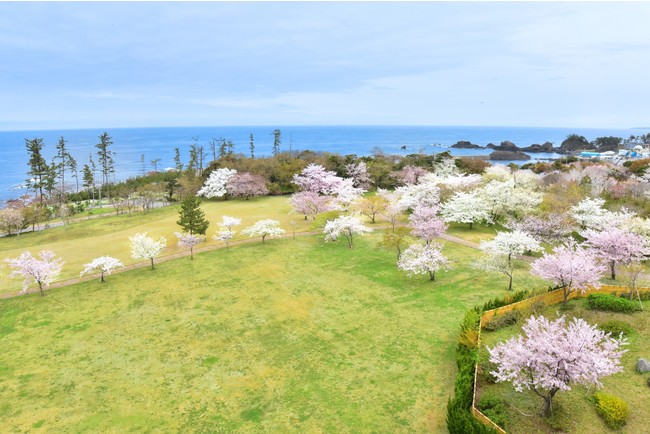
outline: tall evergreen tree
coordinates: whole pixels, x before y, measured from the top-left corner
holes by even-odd
[[[281,133],[280,129],[275,129],[273,132],[274,139],[272,153],[273,151],[273,155],[277,155],[280,153],[281,137]]]
[[[61,203],[65,202],[65,174],[67,170],[74,168],[75,170],[74,172],[76,176],[76,161],[71,157],[66,145],[66,141],[64,137],[60,137],[59,141],[56,147],[57,153],[54,158],[59,160],[59,163],[57,165],[57,174],[60,181],[60,191]]]
[[[181,150],[177,147],[176,146],[175,151],[174,159],[175,167],[177,172],[182,172],[183,168],[183,164],[181,160],[180,151]]]
[[[227,152],[226,150],[227,146],[227,142],[225,138],[220,138],[219,157],[220,158],[222,158],[226,156]]]
[[[106,131],[103,134],[99,136],[100,141],[101,142],[95,145],[98,150],[98,162],[99,162],[102,174],[102,187],[106,186],[106,195],[110,200],[110,192],[109,188],[110,180],[110,175],[114,173],[114,161],[113,156],[116,154],[108,148],[113,143],[111,138]],[[101,188],[100,190],[100,200],[101,198]]]
[[[202,209],[201,211],[199,198],[195,196],[189,196],[181,201],[181,208],[179,211],[179,215],[180,219],[176,223],[182,227],[184,231],[193,234],[205,235],[205,234],[210,223],[205,218],[205,214]]]
[[[27,186],[39,194],[41,206],[43,203],[43,195],[44,179],[49,169],[48,165],[42,154],[43,144],[43,138],[36,138],[32,140],[25,139],[27,150],[30,158],[28,164],[30,169],[27,173],[30,177],[26,182]]]
[[[212,138],[210,142],[209,141],[211,151],[213,156],[213,161],[217,160],[216,149],[217,140],[214,138]]]
[[[197,145],[195,144],[190,145],[189,160],[187,166],[187,172],[190,173],[195,174],[198,167],[198,152]]]
[[[84,164],[82,171],[83,175],[82,176],[83,184],[82,184],[84,188],[92,193],[92,198],[94,201],[94,177],[93,172],[88,164]]]
[[[254,141],[254,135],[251,133],[249,136],[250,154],[250,158],[254,158],[254,152],[255,148]]]
[[[145,158],[145,154],[141,154],[140,158],[141,168],[141,175],[144,176],[146,175],[146,167]]]

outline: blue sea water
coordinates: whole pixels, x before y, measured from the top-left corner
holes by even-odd
[[[187,163],[190,147],[196,136],[198,144],[204,147],[208,162],[212,156],[209,143],[211,139],[225,138],[235,143],[235,152],[249,154],[249,135],[254,134],[256,156],[270,155],[273,142],[273,130],[277,127],[263,126],[234,126],[230,127],[165,127],[23,131],[10,131],[0,132],[0,202],[27,192],[22,186],[27,178],[28,162],[25,139],[44,138],[44,154],[49,162],[56,151],[55,147],[61,135],[65,138],[71,153],[78,163],[79,170],[88,163],[89,153],[97,163],[95,144],[99,142],[98,137],[106,130],[115,142],[111,147],[115,154],[116,179],[123,179],[140,174],[143,170],[140,160],[143,153],[148,170],[152,169],[151,160],[160,158],[158,170],[173,166],[174,147],[180,148],[183,161]],[[467,140],[483,146],[508,140],[521,147],[550,141],[557,146],[570,134],[580,134],[591,140],[603,136],[616,136],[626,138],[632,135],[647,134],[650,129],[608,129],[497,127],[409,126],[279,126],[282,133],[282,149],[326,151],[344,154],[368,155],[378,148],[387,154],[434,153],[444,152],[451,145],[460,140]],[[489,154],[490,150],[451,149],[453,156]],[[534,158],[557,158],[558,154],[529,154]]]

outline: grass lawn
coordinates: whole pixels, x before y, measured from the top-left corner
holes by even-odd
[[[66,261],[59,280],[63,280],[79,276],[84,264],[97,257],[107,255],[118,258],[126,265],[139,262],[131,258],[129,237],[140,232],[146,232],[156,238],[163,236],[167,239],[167,248],[164,254],[173,254],[182,251],[177,247],[174,232],[180,231],[180,227],[176,224],[180,207],[176,206],[154,209],[146,213],[139,212],[132,215],[111,216],[71,223],[66,226],[53,228],[38,232],[9,237],[0,238],[0,260],[9,257],[16,257],[24,250],[29,250],[35,255],[42,250],[50,249]],[[205,246],[218,245],[220,242],[210,239],[218,230],[218,223],[225,214],[243,219],[238,231],[260,219],[269,218],[279,220],[285,230],[290,231],[289,221],[294,219],[297,223],[297,232],[311,230],[310,222],[303,220],[302,216],[291,214],[291,207],[287,197],[267,197],[248,200],[208,201],[202,202],[202,208],[211,224],[208,230]],[[7,279],[10,270],[0,262],[0,294],[21,290],[21,281],[17,279]],[[238,233],[234,239],[248,238]]]
[[[449,227],[446,233],[449,235],[455,236],[478,244],[482,241],[492,239],[496,235],[497,231],[504,231],[503,227],[496,225],[492,225],[474,224],[470,230],[468,224],[454,223],[449,223]]]
[[[380,235],[356,238],[354,251],[341,243],[325,243],[320,235],[237,246],[229,252],[218,250],[159,264],[156,270],[140,269],[110,276],[105,284],[94,281],[49,291],[45,297],[30,295],[0,301],[0,418],[5,432],[445,432],[446,401],[452,393],[456,368],[454,357],[459,322],[467,308],[504,293],[504,276],[480,273],[469,268],[479,251],[448,242],[444,250],[456,265],[452,271],[437,274],[435,283],[422,276],[409,279],[396,269],[394,254],[378,249]],[[139,215],[132,225],[105,227],[98,220],[85,229],[94,245],[122,244],[127,234],[148,229],[155,235],[171,233],[175,214],[162,209],[153,213],[161,228],[149,220],[144,228]],[[262,216],[289,219],[281,205],[274,213],[251,202],[205,204],[212,221],[225,212],[234,216],[236,207],[250,207],[246,225]],[[527,276],[524,263],[515,281],[522,287],[545,285]],[[72,240],[65,253],[71,255],[81,241]],[[51,240],[50,245],[62,247],[67,241]],[[90,256],[107,253],[99,250]]]
[[[633,327],[636,332],[628,338],[629,344],[626,348],[628,352],[623,355],[622,362],[625,371],[603,379],[603,392],[617,396],[625,400],[630,408],[630,417],[627,425],[619,431],[625,433],[638,433],[647,432],[650,425],[650,389],[647,384],[649,374],[640,374],[636,372],[636,364],[639,357],[650,358],[650,312],[650,302],[644,301],[644,311],[629,314],[586,310],[586,299],[577,299],[569,302],[571,309],[566,311],[560,309],[560,305],[550,306],[545,309],[544,315],[550,319],[565,314],[568,320],[575,316],[584,318],[589,324],[600,324],[612,320],[624,321]],[[509,421],[505,429],[510,433],[548,433],[559,432],[552,427],[567,433],[606,433],[611,431],[598,415],[589,399],[595,390],[589,391],[582,387],[576,387],[568,392],[559,392],[554,399],[554,415],[550,423],[539,416],[543,401],[531,391],[517,393],[510,383],[488,384],[479,376],[479,395],[488,392],[503,397],[509,404],[507,410]],[[487,359],[488,355],[485,346],[493,346],[498,342],[507,339],[514,334],[520,333],[522,322],[494,332],[484,331],[481,336],[482,343],[481,360]]]

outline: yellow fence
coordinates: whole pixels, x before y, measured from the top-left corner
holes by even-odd
[[[478,347],[480,348],[481,331],[484,323],[498,316],[514,310],[521,310],[526,309],[539,302],[549,305],[560,303],[564,300],[564,296],[563,289],[558,289],[517,302],[484,312],[479,322],[478,341]],[[501,434],[506,434],[506,431],[501,428],[476,408],[476,389],[478,373],[478,364],[475,364],[474,385],[472,407],[472,414],[477,420]],[[591,289],[584,292],[576,291],[572,292],[568,295],[568,299],[583,297],[593,293],[605,293],[612,294],[629,293],[631,288],[624,286],[604,285],[598,289]],[[645,293],[650,292],[650,287],[648,288],[637,288],[638,292]]]

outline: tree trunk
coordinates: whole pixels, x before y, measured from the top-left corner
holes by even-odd
[[[508,290],[511,291],[512,291],[513,272],[511,270],[511,272],[509,276],[509,285]]]
[[[469,228],[471,231],[473,223],[474,222],[470,222],[469,224]]]
[[[41,297],[42,296],[44,296],[44,292],[43,289],[42,284],[40,281],[38,283]]]
[[[566,307],[568,304],[568,296],[569,294],[568,289],[567,287],[563,287],[563,305]]]
[[[552,389],[546,397],[544,397],[544,401],[543,414],[544,417],[549,417],[552,413],[552,400],[554,396],[558,389]]]
[[[104,272],[102,271],[100,275],[100,283],[104,283],[105,281],[104,276]]]
[[[263,235],[262,238],[263,245],[265,242],[265,236],[267,235]]]
[[[611,273],[611,278],[612,280],[616,280],[615,265],[615,261],[611,261],[610,263]]]
[[[430,275],[430,281],[435,281],[435,271],[433,272],[430,271],[429,273]]]
[[[191,256],[191,260],[193,260],[193,247],[190,248]]]
[[[153,270],[155,269],[154,264],[154,258],[152,258],[154,257],[150,258],[151,262],[151,269]]]

